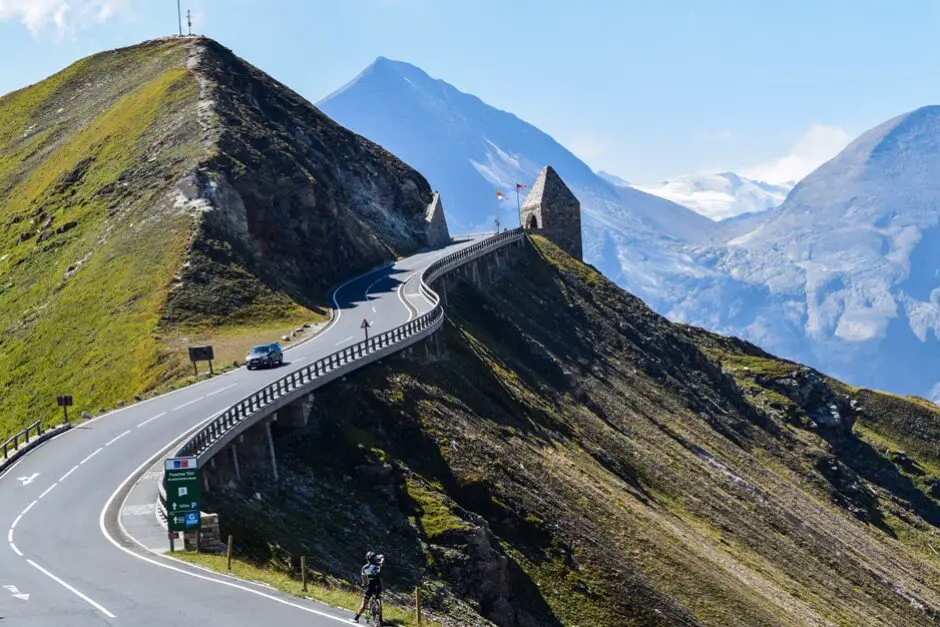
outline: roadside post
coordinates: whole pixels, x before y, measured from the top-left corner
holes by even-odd
[[[166,497],[168,532],[169,530],[172,548],[173,533],[192,531],[196,532],[196,543],[198,548],[200,525],[200,493],[199,476],[196,457],[188,458],[169,458],[165,460],[164,484]]]
[[[57,398],[57,405],[63,408],[64,416],[63,424],[68,424],[68,407],[73,405],[73,397],[70,395],[58,395]]]
[[[212,345],[205,345],[203,346],[190,346],[188,349],[190,361],[192,362],[194,369],[194,375],[199,376],[197,362],[202,361],[208,361],[209,365],[210,374],[214,374],[213,366],[214,352]]]
[[[369,337],[369,329],[371,325],[368,320],[364,318],[361,324],[360,328],[364,331],[365,335],[365,340],[368,341]]]

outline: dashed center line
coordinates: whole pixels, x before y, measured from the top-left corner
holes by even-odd
[[[173,408],[172,411],[175,411],[181,409],[197,402],[204,399],[206,397],[202,396],[201,396],[197,398]]]
[[[98,449],[86,457],[85,459],[80,462],[79,466],[83,465],[103,450],[103,447]]]
[[[38,499],[37,499],[33,501],[21,512],[20,517],[24,516],[33,506],[35,506],[38,501]]]
[[[131,430],[128,430],[117,436],[105,444],[105,447],[107,447],[114,443],[123,437],[131,433]]]
[[[339,346],[348,342],[355,339],[355,336],[350,336],[346,338],[337,343],[336,346]]]
[[[43,498],[53,490],[58,484],[58,482],[53,484],[42,493],[39,497],[39,500]]]
[[[222,392],[231,388],[236,387],[237,384],[234,384],[230,385],[210,393],[206,394],[205,397],[209,397]]]
[[[64,475],[59,479],[59,483],[63,481],[79,468],[78,464],[71,469]]]
[[[140,428],[161,417],[166,415],[167,412],[163,412],[137,425],[137,428]]]

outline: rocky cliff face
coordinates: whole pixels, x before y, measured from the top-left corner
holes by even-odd
[[[341,278],[393,257],[410,254],[428,242],[424,216],[432,194],[424,177],[383,149],[338,125],[301,97],[210,39],[194,42],[192,68],[203,84],[203,104],[210,113],[206,139],[216,148],[214,156],[198,168],[195,195],[207,204],[192,251],[191,265],[170,302],[169,317],[185,318],[193,314],[227,316],[242,314],[230,285],[220,278],[233,268],[243,269],[265,285],[308,307],[323,303],[326,291]],[[208,242],[227,242],[226,251],[204,250]]]
[[[230,531],[256,550],[259,563],[284,554],[307,555],[316,569],[348,581],[356,572],[361,546],[377,546],[396,558],[389,585],[392,599],[403,600],[416,584],[424,587],[428,605],[447,625],[652,625],[935,624],[940,617],[940,573],[931,546],[938,549],[940,460],[931,439],[940,427],[940,412],[925,403],[851,388],[797,364],[780,360],[747,343],[671,323],[547,241],[536,237],[533,246],[517,254],[495,286],[484,291],[462,282],[451,283],[441,356],[414,361],[395,359],[367,369],[319,393],[310,429],[277,435],[283,484],[271,486],[262,472],[254,482],[211,495]]]
[[[208,341],[221,336],[237,358],[242,350],[230,338],[237,334],[250,344],[252,336],[322,314],[329,288],[356,271],[428,245],[425,211],[432,192],[422,176],[386,151],[338,125],[292,91],[209,39],[170,38],[91,56],[40,83],[0,98],[0,384],[7,392],[0,400],[0,437],[38,414],[56,394],[68,389],[83,410],[94,412],[176,379],[186,371],[181,347],[195,336]]]

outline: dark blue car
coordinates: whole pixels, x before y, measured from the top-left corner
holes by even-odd
[[[256,346],[250,351],[246,357],[247,368],[250,370],[260,367],[271,367],[283,365],[283,354],[281,348],[277,343],[269,344]]]

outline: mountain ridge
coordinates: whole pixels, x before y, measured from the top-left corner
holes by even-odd
[[[353,84],[344,91],[344,99],[327,101],[325,111],[347,125],[387,146],[426,173],[454,213],[486,217],[463,222],[486,228],[494,215],[487,210],[494,180],[510,188],[516,181],[531,182],[538,166],[551,163],[582,202],[585,259],[613,280],[673,320],[695,324],[752,341],[779,355],[809,364],[855,384],[940,399],[940,381],[912,364],[922,362],[937,365],[936,337],[940,336],[940,306],[933,305],[934,280],[929,242],[940,242],[934,209],[939,173],[937,107],[923,108],[881,124],[789,190],[752,184],[761,212],[739,214],[716,223],[680,204],[602,179],[552,139],[549,149],[524,140],[537,129],[524,122],[517,127],[518,141],[502,140],[483,123],[485,115],[466,116],[456,88],[446,87],[452,98],[438,99],[414,84],[392,81],[380,87]],[[381,105],[401,92],[409,96],[397,102],[394,117],[380,112]],[[744,178],[722,176],[716,189],[738,189]],[[410,66],[415,75],[440,90],[443,83]],[[466,95],[475,112],[482,100]],[[825,269],[844,264],[843,273]],[[724,194],[726,207],[734,195]],[[777,207],[765,208],[785,196]]]
[[[186,379],[190,371],[184,348],[193,341],[218,342],[217,361],[230,365],[250,343],[277,337],[326,317],[328,288],[356,270],[426,246],[425,213],[432,194],[426,179],[382,148],[340,127],[308,102],[212,40],[204,38],[164,38],[87,57],[43,81],[0,98],[0,363],[0,382],[8,392],[0,401],[0,436],[41,418],[56,419],[48,400],[67,389],[82,404],[75,409],[92,413]],[[312,239],[324,242],[316,248],[305,243]]]

